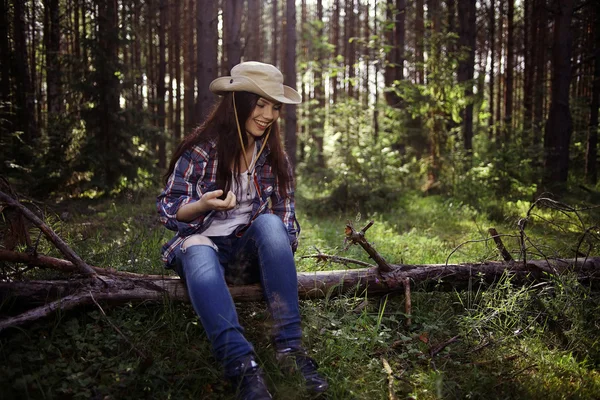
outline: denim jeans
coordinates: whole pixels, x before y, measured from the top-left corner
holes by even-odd
[[[210,340],[215,357],[227,368],[230,363],[240,357],[253,352],[253,347],[244,336],[244,330],[239,322],[235,306],[227,286],[227,281],[234,283],[261,283],[265,299],[273,321],[273,338],[276,348],[299,347],[301,340],[301,329],[298,302],[297,275],[292,251],[284,224],[278,216],[271,214],[260,214],[240,238],[234,234],[224,237],[210,237],[219,250],[207,245],[191,245],[186,248],[185,243],[176,251],[176,268],[181,278],[185,280],[191,302]]]

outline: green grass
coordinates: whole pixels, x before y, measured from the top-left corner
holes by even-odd
[[[399,399],[596,399],[600,390],[600,295],[567,275],[537,285],[517,287],[506,278],[489,287],[478,287],[466,292],[426,292],[416,289],[412,295],[412,325],[406,326],[403,292],[381,297],[350,291],[341,296],[301,302],[305,343],[332,384],[326,399],[389,399],[390,387]],[[231,388],[222,379],[202,329],[190,305],[164,300],[161,304],[131,304],[105,308],[109,318],[139,350],[153,358],[146,363],[93,306],[0,334],[0,398],[5,399],[190,399],[232,399]],[[528,209],[529,203],[506,204],[504,220],[491,223],[483,213],[449,199],[406,194],[387,210],[370,215],[322,213],[308,199],[298,198],[298,214],[303,230],[297,257],[298,270],[339,269],[344,266],[331,263],[319,264],[304,256],[320,252],[369,261],[357,245],[345,250],[343,231],[348,219],[359,229],[372,219],[375,223],[366,236],[389,262],[410,264],[479,261],[499,258],[494,243],[488,240],[487,229],[492,225],[502,234],[517,235],[516,222]],[[145,273],[164,273],[159,257],[159,246],[171,235],[158,224],[152,197],[69,204],[54,208],[50,223],[89,264]],[[266,371],[268,383],[277,399],[310,399],[297,376],[285,376],[277,368],[269,339],[269,319],[264,302],[239,304],[239,315]],[[540,252],[571,257],[583,233],[567,214],[540,208],[528,227],[530,257]],[[520,253],[516,236],[503,239],[515,258]],[[593,210],[581,214],[585,226],[592,226],[597,218]],[[430,351],[456,335],[457,340],[432,357]],[[49,244],[41,240],[40,251],[58,255]],[[591,255],[598,255],[597,244],[592,240]],[[44,277],[55,275],[45,270]],[[391,375],[383,367],[389,364]]]

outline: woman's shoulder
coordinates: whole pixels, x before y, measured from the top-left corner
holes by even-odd
[[[195,144],[185,151],[183,155],[192,160],[197,161],[205,161],[209,159],[215,155],[216,151],[216,142],[211,139],[210,140]]]

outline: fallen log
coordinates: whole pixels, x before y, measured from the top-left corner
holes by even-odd
[[[120,304],[132,302],[173,300],[178,301],[189,301],[185,286],[178,277],[166,275],[143,275],[88,265],[59,238],[48,226],[10,197],[0,191],[0,200],[20,210],[26,218],[30,219],[69,260],[63,260],[34,253],[18,253],[8,250],[0,250],[0,261],[5,261],[55,269],[59,271],[79,274],[67,280],[25,281],[14,281],[9,277],[0,283],[0,305],[18,305],[19,311],[26,310],[19,315],[6,317],[0,321],[0,331],[12,326],[18,326],[48,316],[58,310],[66,311],[84,305],[95,304],[99,307],[98,301],[107,303]],[[360,245],[377,265],[365,268],[311,272],[299,272],[298,277],[299,297],[303,299],[318,298],[342,294],[350,294],[359,296],[384,294],[396,291],[403,292],[406,298],[406,313],[410,314],[410,292],[411,286],[427,289],[432,288],[440,289],[472,287],[478,283],[493,283],[508,274],[512,282],[519,284],[541,279],[571,271],[577,274],[581,281],[594,284],[600,281],[600,257],[563,260],[559,259],[453,264],[413,265],[392,265],[382,258],[365,238],[365,232],[373,225],[372,221],[357,233],[350,223],[346,227],[346,242]],[[230,286],[232,297],[237,301],[257,301],[263,298],[261,287],[256,285]],[[317,259],[336,259],[332,256],[316,254]],[[496,233],[495,241],[500,240]]]
[[[576,273],[582,281],[599,283],[600,279],[600,257],[584,259],[529,260],[526,264],[516,262],[510,263],[498,262],[454,264],[390,265],[390,272],[381,272],[378,267],[298,273],[298,289],[300,299],[320,298],[350,293],[358,295],[379,295],[397,291],[404,291],[406,280],[411,286],[426,289],[466,288],[469,283],[492,283],[499,280],[504,274],[508,274],[514,283],[519,284],[543,279],[570,271]],[[114,272],[97,267],[93,267],[103,280],[78,279],[43,281],[0,282],[0,302],[34,306],[41,305],[16,317],[10,317],[0,321],[0,331],[10,326],[15,326],[47,316],[59,308],[66,310],[92,303],[92,299],[111,304],[148,301],[162,301],[167,298],[174,301],[189,301],[185,285],[178,277]],[[235,301],[242,302],[263,300],[261,285],[230,286],[230,291]],[[64,267],[69,265],[68,261],[58,260]]]

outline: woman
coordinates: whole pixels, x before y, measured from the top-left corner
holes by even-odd
[[[227,283],[247,283],[260,282],[273,322],[272,335],[278,361],[285,366],[294,366],[303,376],[310,391],[323,392],[328,388],[327,380],[318,373],[315,361],[308,357],[301,345],[301,327],[298,303],[297,278],[293,254],[297,246],[298,225],[295,217],[293,179],[286,155],[281,145],[277,122],[283,104],[299,104],[302,97],[293,89],[284,85],[281,72],[272,65],[255,62],[244,62],[231,69],[231,76],[218,78],[210,84],[210,91],[224,97],[204,123],[184,139],[175,152],[168,171],[166,187],[159,196],[157,203],[162,223],[178,233],[163,248],[163,258],[168,267],[175,269],[186,283],[191,302],[211,342],[215,356],[223,365],[226,377],[234,382],[240,399],[271,399],[263,378],[263,374],[255,359],[253,347],[244,336]]]

